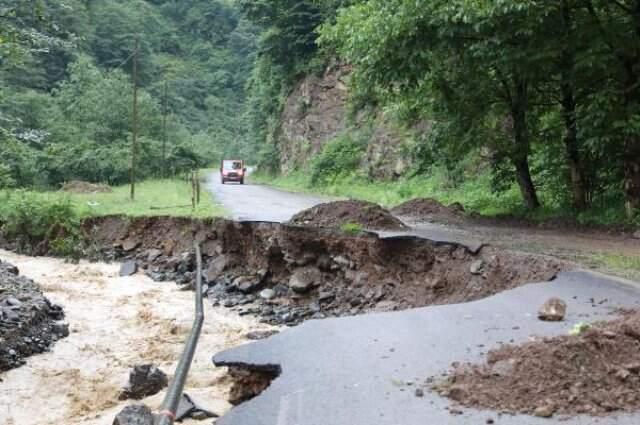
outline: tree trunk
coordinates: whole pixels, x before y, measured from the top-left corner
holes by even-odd
[[[530,145],[526,119],[526,113],[528,105],[528,87],[526,81],[516,81],[515,88],[515,92],[512,101],[513,137],[514,147],[512,155],[512,162],[516,171],[516,179],[519,186],[523,201],[525,207],[530,210],[537,209],[540,205],[535,186],[532,179],[528,160]]]
[[[570,174],[570,178],[572,190],[573,207],[579,210],[584,210],[587,205],[587,198],[584,174],[579,147],[577,128],[575,93],[573,84],[574,78],[574,55],[572,49],[572,37],[571,30],[572,26],[571,17],[571,13],[568,2],[564,0],[562,4],[562,9],[565,43],[565,48],[563,49],[560,61],[561,75],[561,90],[562,98],[561,102],[562,110],[562,115],[565,126],[565,131],[564,142]]]
[[[536,209],[540,206],[535,187],[530,173],[530,169],[528,161],[528,158],[524,157],[523,158],[515,159],[513,161],[516,171],[516,176],[525,207],[530,210]]]

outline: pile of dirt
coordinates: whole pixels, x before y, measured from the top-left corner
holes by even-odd
[[[353,235],[327,228],[290,226],[276,223],[235,222],[224,220],[194,220],[156,217],[133,219],[107,217],[85,221],[86,236],[98,247],[103,258],[136,262],[139,269],[156,281],[174,281],[188,289],[193,286],[196,267],[192,241],[198,241],[202,248],[208,299],[212,304],[234,309],[240,313],[260,316],[265,323],[295,325],[305,320],[360,314],[375,311],[391,311],[437,304],[457,303],[483,298],[526,283],[548,281],[567,267],[565,263],[550,258],[499,251],[486,247],[479,252],[473,252],[463,245],[438,243],[412,236],[383,238],[371,233]]]
[[[610,322],[597,324],[576,336],[562,336],[528,343],[518,346],[505,346],[489,353],[486,365],[457,365],[446,383],[436,386],[440,392],[465,406],[528,414],[544,417],[560,414],[573,415],[579,414],[600,415],[615,411],[636,412],[640,409],[640,312],[626,312],[621,318]]]
[[[20,276],[17,268],[0,260],[0,373],[23,365],[26,357],[47,351],[54,342],[61,338],[68,336],[68,325],[62,322],[64,315],[61,307],[51,304],[48,299],[44,297],[37,284],[31,280]]]
[[[420,220],[425,220],[435,218],[447,221],[456,221],[464,216],[464,208],[461,204],[457,203],[446,206],[437,200],[430,198],[417,198],[408,201],[397,206],[390,211],[395,215],[402,216]]]
[[[110,193],[113,191],[111,187],[105,184],[98,184],[81,181],[71,181],[63,184],[61,191],[72,193],[82,194],[105,193]]]
[[[339,201],[322,204],[316,206],[298,213],[291,219],[290,223],[296,225],[339,228],[345,225],[356,224],[361,226],[366,229],[381,230],[404,230],[408,227],[387,210],[377,204],[363,201],[347,200],[349,201]]]

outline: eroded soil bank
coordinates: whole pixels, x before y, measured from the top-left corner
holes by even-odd
[[[180,291],[173,282],[158,283],[141,274],[129,277],[120,277],[118,264],[90,263],[70,264],[58,259],[25,257],[0,250],[0,258],[18,266],[23,274],[37,281],[47,297],[64,308],[70,327],[70,336],[57,342],[51,352],[31,357],[23,367],[0,374],[0,424],[23,425],[75,424],[90,425],[112,425],[114,415],[128,403],[119,401],[118,397],[133,365],[152,362],[172,375],[193,320],[193,292]],[[211,354],[244,343],[248,332],[272,330],[249,317],[241,317],[225,309],[206,306],[206,321],[185,391],[205,407],[222,415],[232,406],[228,403],[231,381],[224,368],[215,368],[210,361]],[[165,392],[141,401],[154,409],[159,407]],[[189,425],[202,422],[186,421]]]
[[[437,304],[456,303],[479,299],[527,283],[552,280],[559,271],[569,268],[565,263],[551,258],[496,250],[486,247],[475,254],[462,245],[437,243],[416,237],[381,238],[371,232],[354,235],[330,229],[292,226],[274,223],[234,222],[223,220],[193,220],[168,218],[127,219],[112,217],[85,222],[86,234],[103,257],[114,259],[132,259],[154,280],[175,280],[185,285],[192,285],[195,275],[195,261],[191,250],[194,239],[202,244],[208,297],[213,303],[235,308],[243,314],[254,314],[273,324],[296,324],[306,319],[359,314],[372,311],[391,311]]]

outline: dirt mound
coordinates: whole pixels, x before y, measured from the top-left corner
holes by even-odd
[[[81,181],[69,181],[71,182],[64,183],[61,189],[61,191],[72,193],[82,194],[103,193],[108,193],[112,192],[112,188],[105,184],[97,184]]]
[[[408,201],[397,206],[390,211],[395,215],[404,216],[419,219],[426,219],[436,217],[443,219],[457,219],[464,215],[464,208],[460,203],[456,203],[446,206],[433,198],[417,198]]]
[[[614,411],[640,411],[640,312],[627,312],[623,317],[611,322],[597,324],[576,336],[564,336],[546,339],[517,346],[506,346],[488,353],[487,365],[464,365],[455,367],[449,381],[437,388],[445,395],[466,406],[529,414],[546,417],[556,414],[574,415],[579,414],[601,415]]]
[[[396,218],[387,210],[376,204],[363,201],[348,200],[350,201],[339,201],[322,204],[303,211],[295,215],[290,222],[292,224],[310,226],[339,228],[344,225],[357,224],[366,229],[383,230],[402,230],[407,229],[406,225]]]
[[[37,284],[29,279],[19,276],[17,268],[0,261],[0,373],[25,364],[24,358],[45,351],[57,340],[68,335],[68,326],[61,322],[64,316],[62,309],[58,306],[51,304],[48,299],[44,297]]]
[[[563,263],[549,258],[494,250],[488,246],[476,253],[461,245],[436,243],[425,239],[409,236],[382,238],[370,233],[353,235],[327,228],[290,226],[274,223],[240,223],[224,220],[193,220],[164,217],[131,219],[108,217],[85,221],[86,237],[100,248],[102,257],[119,260],[134,260],[143,272],[158,281],[175,281],[186,288],[192,285],[195,278],[195,258],[192,251],[194,239],[201,242],[208,298],[213,304],[231,308],[242,314],[259,315],[266,323],[294,325],[310,319],[361,314],[373,311],[389,311],[438,304],[456,303],[478,299],[530,282],[547,281],[568,267]]]

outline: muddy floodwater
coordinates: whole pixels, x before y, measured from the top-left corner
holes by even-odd
[[[22,274],[36,281],[50,300],[63,306],[71,333],[69,337],[56,343],[51,352],[29,358],[26,365],[0,375],[0,424],[11,425],[79,424],[90,425],[110,425],[116,413],[129,402],[118,402],[119,390],[126,382],[130,368],[135,364],[154,363],[171,376],[192,323],[194,306],[193,293],[180,291],[174,283],[157,283],[142,275],[119,277],[119,264],[86,263],[70,264],[61,259],[24,257],[0,250],[0,259],[18,266]],[[244,343],[246,332],[270,329],[248,316],[242,317],[223,309],[214,308],[205,303],[205,324],[185,391],[204,407],[221,414],[232,407],[226,402],[230,384],[224,369],[214,367],[211,362],[211,354]],[[159,407],[165,392],[141,401],[155,409]]]

